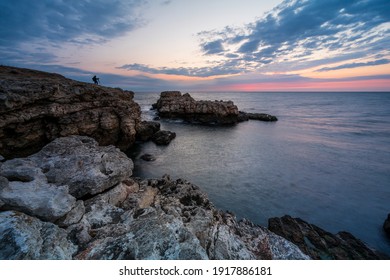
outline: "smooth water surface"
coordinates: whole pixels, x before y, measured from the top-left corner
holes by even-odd
[[[240,218],[247,218],[266,227],[268,218],[288,214],[315,224],[333,233],[343,230],[348,231],[364,241],[370,246],[390,254],[390,241],[381,227],[390,210],[390,93],[190,93],[195,99],[220,100],[233,100],[241,111],[269,113],[277,116],[280,121],[273,123],[250,121],[231,126],[218,127],[187,124],[179,121],[161,121],[162,129],[175,131],[177,136],[168,147],[157,146],[151,142],[139,146],[133,154],[136,176],[152,178],[168,173],[174,178],[184,178],[200,186],[218,208],[234,212]],[[156,93],[137,93],[134,98],[142,107],[144,119],[152,119],[155,112],[148,110],[160,95]],[[158,159],[152,163],[138,159],[144,153],[153,154]]]

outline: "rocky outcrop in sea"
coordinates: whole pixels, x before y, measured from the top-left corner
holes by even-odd
[[[56,139],[37,153],[25,158],[16,158],[3,162],[0,169],[0,259],[309,259],[296,245],[262,227],[245,220],[237,221],[233,214],[223,212],[215,208],[204,193],[196,186],[182,179],[172,180],[167,175],[160,179],[143,179],[132,178],[133,163],[126,155],[114,146],[99,146],[94,139],[84,136],[70,136]]]
[[[251,119],[265,121],[277,121],[277,117],[266,114],[247,113],[239,111],[236,105],[231,101],[217,101],[219,100],[212,101],[206,100],[197,101],[187,93],[182,95],[180,91],[167,91],[161,93],[157,103],[152,106],[157,109],[158,115],[163,118],[178,119],[182,119],[191,123],[212,124],[224,125],[227,124],[233,124]]]
[[[389,259],[389,257],[368,247],[368,246],[348,232],[342,231],[336,234],[333,234],[322,229],[299,218],[293,218],[290,216],[286,215],[280,218],[273,218],[269,219],[268,229],[299,246],[302,251],[313,259],[352,260],[364,260]]]
[[[122,150],[126,150],[133,145],[136,139],[136,127],[141,118],[140,106],[133,100],[134,92],[70,80],[60,75],[27,69],[0,66],[0,154],[6,158],[30,155],[38,151],[45,145],[57,138],[70,135],[83,135],[93,137],[102,145],[114,144]]]

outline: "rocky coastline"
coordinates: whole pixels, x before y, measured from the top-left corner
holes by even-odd
[[[298,219],[287,217],[269,219],[269,229],[246,220],[238,221],[234,214],[217,209],[199,187],[181,178],[172,179],[167,174],[160,178],[134,178],[133,173],[134,163],[124,152],[137,142],[153,141],[160,145],[166,145],[175,138],[174,132],[162,131],[158,122],[146,122],[141,119],[139,105],[133,101],[132,92],[73,81],[58,75],[26,69],[0,66],[0,242],[0,259],[72,259],[76,260],[117,259],[334,259],[387,259],[388,257],[374,251],[347,232],[334,235]],[[216,117],[206,112],[206,118],[190,115],[195,121],[225,124],[236,123],[240,113],[235,105],[229,102],[217,102],[205,103],[223,112]],[[192,104],[191,97],[185,94],[184,98]]]

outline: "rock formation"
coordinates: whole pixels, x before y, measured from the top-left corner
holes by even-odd
[[[212,205],[205,194],[196,186],[184,180],[171,180],[167,175],[161,179],[144,180],[131,178],[133,165],[131,160],[123,153],[113,146],[99,146],[94,139],[82,135],[58,138],[46,146],[39,152],[26,158],[13,159],[5,161],[0,168],[0,259],[309,259],[297,246],[265,229],[248,221],[237,221],[232,214],[221,212]]]
[[[152,140],[152,141],[158,145],[167,145],[176,137],[176,133],[174,132],[162,130],[159,131],[153,135]]]
[[[269,219],[268,229],[294,243],[306,254],[314,259],[357,260],[390,259],[388,258],[390,257],[370,249],[361,241],[348,232],[340,232],[335,235],[324,230],[312,224],[310,224],[298,218],[293,218],[287,215],[280,218],[273,218]]]
[[[25,156],[36,152],[46,144],[59,137],[71,135],[83,135],[93,137],[102,145],[114,144],[122,150],[126,150],[135,142],[136,134],[136,126],[140,119],[140,106],[133,101],[133,92],[99,86],[67,79],[60,75],[47,73],[33,70],[0,66],[0,154],[6,158]]]
[[[167,91],[161,93],[160,97],[156,104],[153,105],[153,108],[157,109],[159,116],[164,118],[181,119],[192,123],[213,124],[234,124],[241,121],[245,121],[249,119],[253,119],[265,121],[277,121],[276,117],[266,114],[250,114],[243,112],[239,112],[237,106],[231,101],[196,101],[187,93],[182,95],[180,91]]]
[[[137,131],[137,139],[143,142],[145,142],[151,140],[158,145],[167,145],[176,137],[176,133],[170,131],[160,130],[160,123],[153,121],[143,121],[138,124],[136,129]]]

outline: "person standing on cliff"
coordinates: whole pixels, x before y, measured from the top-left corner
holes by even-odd
[[[96,83],[96,85],[99,84],[100,80],[99,82],[99,78],[95,77],[97,76],[95,74],[92,79],[95,85]]]

